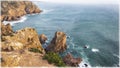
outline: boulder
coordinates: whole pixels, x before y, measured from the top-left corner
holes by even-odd
[[[48,46],[47,48],[46,46],[46,51],[51,51],[60,53],[58,52],[64,52],[62,51],[66,50],[67,46],[66,43],[66,34],[63,32],[57,31],[55,34],[55,35],[51,42]]]
[[[81,63],[82,59],[80,58],[74,58],[70,53],[66,53],[68,54],[63,58],[63,60],[66,65],[76,67]]]
[[[12,27],[9,23],[5,25],[2,23],[1,24],[1,34],[2,36],[11,35],[13,32]]]
[[[48,38],[44,35],[46,34],[41,34],[40,36],[39,34],[39,39],[42,45],[43,44],[44,44],[47,39]]]

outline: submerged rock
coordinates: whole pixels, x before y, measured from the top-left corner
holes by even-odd
[[[62,51],[66,50],[67,47],[66,42],[66,34],[63,32],[57,31],[55,34],[55,35],[51,42],[48,46],[47,48],[46,46],[46,51],[60,52],[64,52]]]
[[[39,34],[39,39],[42,45],[43,44],[46,42],[47,38],[45,35],[46,34],[41,34],[40,36]]]
[[[68,54],[63,58],[63,62],[64,61],[66,65],[70,66],[74,66],[75,67],[79,66],[80,62],[81,64],[82,59],[80,58],[74,58],[70,53],[66,53]]]

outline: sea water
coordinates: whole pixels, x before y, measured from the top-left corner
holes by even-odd
[[[39,35],[40,34],[45,34],[48,38],[48,45],[52,38],[53,38],[56,31],[61,31],[65,32],[68,37],[67,40],[67,49],[63,54],[59,54],[63,57],[66,53],[70,52],[74,57],[81,57],[83,60],[80,65],[82,68],[85,63],[89,65],[89,66],[98,67],[104,67],[119,66],[119,28],[119,16],[118,5],[93,5],[67,4],[57,4],[41,2],[35,2],[38,6],[39,8],[43,10],[43,12],[39,14],[31,15],[26,15],[24,21],[23,21],[20,23],[14,24],[13,27],[14,30],[18,30],[23,28],[26,27],[32,27],[36,29]],[[84,47],[86,46],[87,48]]]

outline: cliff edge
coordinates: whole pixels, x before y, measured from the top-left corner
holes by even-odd
[[[1,1],[1,18],[0,16],[2,22],[3,21],[8,21],[17,20],[22,16],[28,14],[36,13],[40,13],[42,10],[39,9],[36,5],[29,1]]]

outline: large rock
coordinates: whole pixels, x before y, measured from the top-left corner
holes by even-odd
[[[76,67],[79,65],[82,60],[81,58],[74,58],[70,53],[66,53],[68,54],[63,58],[63,62],[64,61],[66,65]]]
[[[3,25],[5,24],[1,23],[1,35],[6,36],[7,35],[11,35],[13,32],[11,25],[9,24]]]
[[[47,39],[48,38],[44,35],[46,34],[41,34],[40,36],[39,34],[39,39],[42,45],[43,44],[44,44]]]
[[[41,43],[39,41],[38,35],[35,29],[33,28],[25,27],[27,28],[25,28],[21,30],[16,31],[11,37],[11,35],[9,36],[2,36],[1,40],[2,38],[2,43],[1,41],[2,45],[2,51],[6,51],[7,49],[7,51],[18,50],[25,48],[27,49],[32,48],[36,48],[42,52],[44,55],[45,52],[43,48],[42,47]]]
[[[8,21],[17,20],[18,18],[18,17],[28,14],[36,13],[40,13],[41,11],[36,5],[29,1],[1,1],[1,18],[0,16],[1,21]]]
[[[66,42],[66,34],[63,32],[57,31],[55,34],[55,35],[51,42],[48,46],[47,48],[46,46],[46,51],[60,52],[64,52],[62,51],[66,50],[67,47]]]

